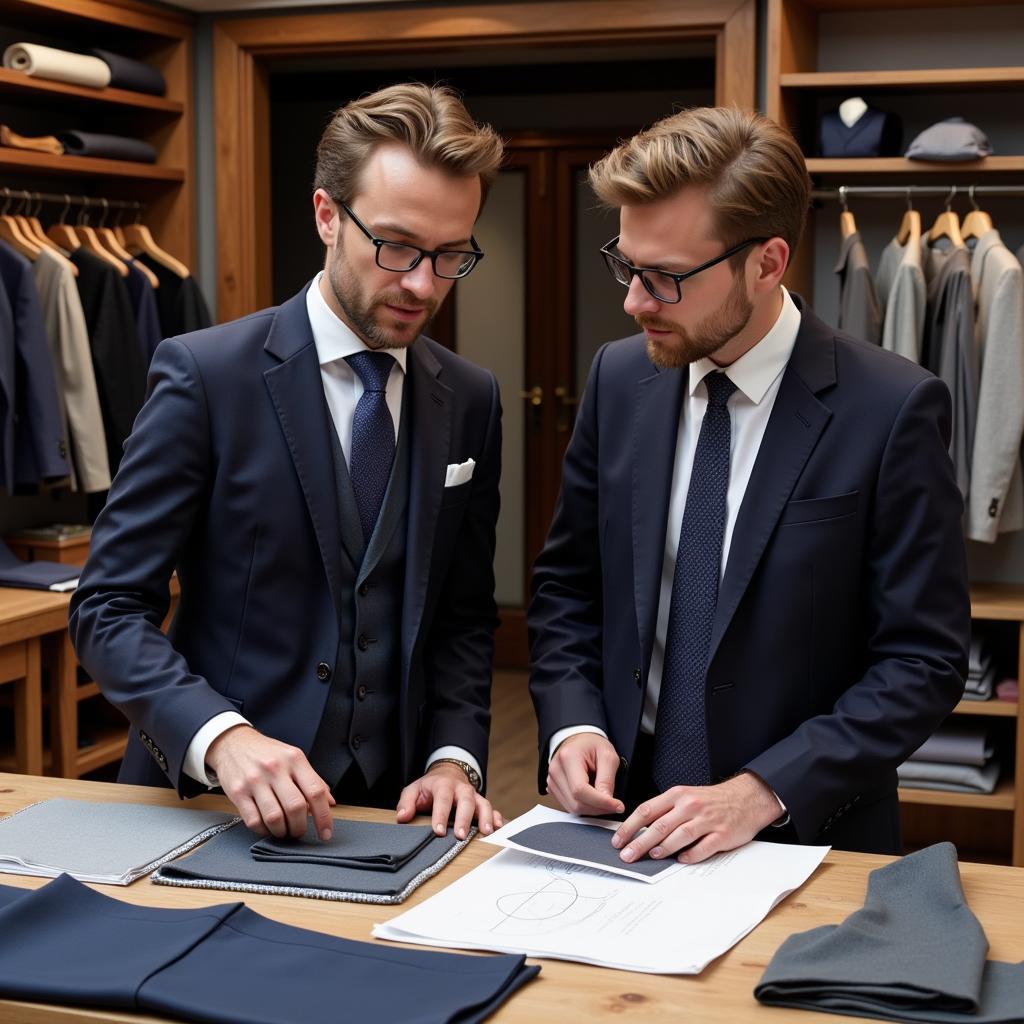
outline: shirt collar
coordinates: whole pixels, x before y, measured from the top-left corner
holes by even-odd
[[[319,364],[323,366],[363,351],[383,351],[392,355],[402,370],[406,370],[407,349],[403,347],[371,350],[329,307],[320,290],[320,282],[323,275],[323,270],[314,278],[306,293],[307,311],[318,356]]]
[[[724,369],[725,373],[741,392],[754,404],[759,404],[775,380],[786,366],[790,358],[801,323],[801,315],[786,288],[782,286],[783,300],[782,309],[775,323],[762,339],[741,357]],[[707,374],[722,369],[709,358],[702,358],[691,364],[689,378],[689,391],[692,396],[697,386]]]

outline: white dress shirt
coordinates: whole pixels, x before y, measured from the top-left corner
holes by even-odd
[[[730,459],[727,510],[720,573],[725,573],[734,527],[786,366],[791,356],[801,320],[799,311],[784,287],[782,308],[774,325],[758,343],[724,370],[737,389],[726,403],[731,415]],[[682,520],[698,438],[708,402],[704,376],[722,368],[706,357],[690,364],[688,388],[679,422],[666,531],[658,611],[641,725],[642,732],[654,734],[661,683],[674,573]],[[577,733],[607,734],[600,728],[583,724],[564,728],[553,734],[549,748],[549,760],[561,742]]]
[[[362,380],[346,361],[346,357],[370,349],[329,307],[320,290],[321,270],[306,292],[307,311],[317,352],[326,401],[346,462],[350,464],[353,415],[356,405],[364,391]],[[215,715],[197,731],[187,749],[183,767],[184,772],[197,781],[212,788],[219,784],[215,774],[206,765],[206,755],[212,742],[224,732],[236,725],[252,723],[236,712],[230,711]],[[405,348],[374,350],[388,352],[395,359],[386,388],[386,400],[395,429],[396,445],[400,426],[407,353]],[[482,776],[479,763],[468,751],[456,746],[445,746],[434,751],[427,761],[426,768],[439,759],[450,757],[467,762]]]

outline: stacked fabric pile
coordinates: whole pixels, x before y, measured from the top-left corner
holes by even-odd
[[[996,675],[996,668],[986,638],[974,635],[971,640],[969,656],[969,667],[964,696],[964,700],[988,700],[992,698]]]
[[[899,784],[907,787],[969,793],[992,793],[998,781],[1000,770],[989,726],[985,723],[961,722],[946,723],[898,768]]]

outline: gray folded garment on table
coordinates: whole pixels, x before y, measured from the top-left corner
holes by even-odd
[[[191,855],[163,866],[151,879],[154,883],[187,887],[306,897],[331,900],[391,905],[401,903],[422,883],[436,874],[464,848],[475,833],[474,828],[466,840],[457,840],[450,828],[445,836],[435,836],[395,872],[320,863],[254,859],[251,849],[260,838],[240,823],[222,833]],[[341,822],[341,826],[352,826],[355,822]]]
[[[156,163],[157,151],[153,146],[141,140],[122,136],[74,130],[66,130],[55,133],[65,149],[65,155],[102,158],[147,163]]]
[[[763,1003],[821,1012],[932,1024],[1019,1024],[1024,1016],[1024,963],[987,962],[988,942],[980,924],[965,903],[953,844],[939,843],[871,872],[864,906],[838,925],[828,925],[790,936],[773,956],[753,994]]]
[[[311,820],[306,835],[299,839],[262,838],[250,847],[254,860],[276,863],[301,863],[375,871],[396,872],[435,838],[431,827],[334,819],[332,839],[321,841]]]
[[[970,793],[992,793],[998,781],[1000,770],[998,762],[992,761],[983,766],[911,760],[899,766],[897,770],[900,785],[908,787]]]

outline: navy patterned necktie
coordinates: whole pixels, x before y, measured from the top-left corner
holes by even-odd
[[[737,386],[723,373],[714,372],[703,378],[708,392],[708,404],[699,434],[680,532],[665,645],[663,673],[655,726],[653,780],[661,793],[674,785],[706,785],[711,781],[706,724],[705,689],[711,633],[717,602],[727,510],[726,502],[729,482],[731,424],[727,401]]]
[[[386,401],[386,385],[395,360],[389,353],[365,351],[346,357],[347,362],[363,381],[364,390],[354,410],[349,471],[364,538],[368,544],[374,529],[387,488],[395,451],[395,435],[394,422]]]

